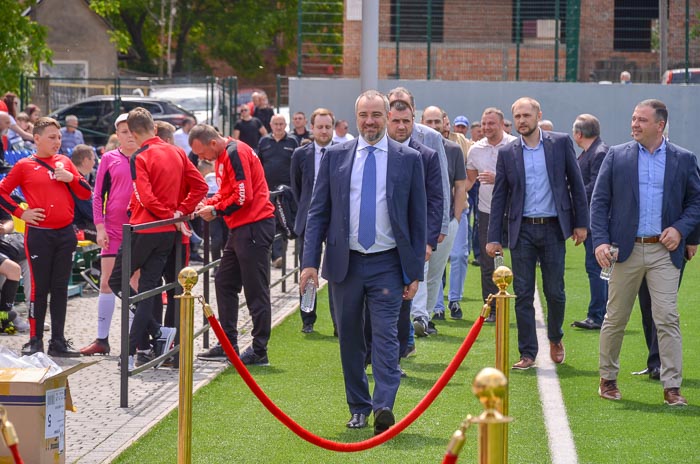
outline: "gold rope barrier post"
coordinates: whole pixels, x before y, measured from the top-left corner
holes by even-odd
[[[484,407],[484,411],[478,418],[469,418],[469,423],[478,424],[478,464],[507,464],[507,424],[513,420],[500,412],[503,406],[503,400],[507,398],[508,380],[504,373],[496,369],[487,367],[481,370],[474,379],[472,390]]]
[[[178,464],[191,464],[192,417],[193,357],[194,311],[194,297],[191,293],[192,288],[197,284],[198,278],[197,272],[192,267],[185,267],[179,273],[178,280],[184,291],[184,293],[175,297],[181,300],[180,309],[180,319],[179,388],[178,431]]]

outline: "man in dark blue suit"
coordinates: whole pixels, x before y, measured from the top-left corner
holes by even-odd
[[[688,251],[694,254],[695,248],[686,249],[686,241],[700,222],[700,178],[695,155],[667,140],[663,135],[668,119],[668,111],[664,103],[658,100],[644,100],[635,107],[631,125],[634,141],[611,147],[601,167],[591,203],[591,227],[596,257],[601,267],[610,266],[610,243],[618,244],[617,260],[609,282],[607,313],[601,330],[599,368],[600,374],[599,395],[604,399],[619,400],[621,396],[617,383],[620,353],[625,329],[642,279],[646,277],[652,301],[652,315],[656,325],[661,366],[660,378],[664,389],[664,403],[674,406],[688,405],[680,391],[682,376],[682,347],[677,300],[678,283],[684,256]]]
[[[516,299],[515,308],[518,332],[520,359],[512,368],[524,370],[534,366],[538,350],[534,305],[536,262],[540,263],[548,313],[547,330],[550,343],[550,357],[556,363],[563,363],[565,356],[562,328],[566,301],[564,282],[566,239],[572,235],[577,246],[586,240],[589,217],[587,197],[571,139],[565,134],[540,130],[538,123],[542,116],[539,103],[532,98],[524,97],[517,100],[512,107],[514,122],[520,137],[499,150],[489,222],[487,252],[492,257],[502,250],[501,239],[505,214],[508,222],[508,244],[511,251]]]
[[[426,246],[426,196],[422,163],[419,153],[386,137],[386,126],[389,103],[386,97],[377,91],[369,90],[358,96],[355,107],[359,137],[355,140],[332,146],[322,160],[307,219],[300,289],[311,279],[317,284],[322,242],[326,240],[323,275],[329,282],[335,308],[347,401],[352,416],[346,425],[350,428],[365,428],[370,411],[374,411],[374,432],[380,434],[394,424],[393,407],[400,381],[397,324],[402,301],[412,299],[422,278]],[[372,368],[375,384],[374,394],[370,396],[365,367],[364,308],[366,302],[369,309],[372,329]]]
[[[292,154],[291,165],[291,186],[298,203],[298,208],[294,227],[299,245],[299,256],[303,256],[304,248],[304,235],[309,207],[316,178],[320,168],[321,160],[327,150],[331,145],[334,127],[334,116],[332,112],[324,108],[317,108],[310,117],[311,125],[311,131],[314,141],[296,149]],[[302,333],[312,333],[317,318],[316,309],[316,301],[311,312],[300,311],[302,320]],[[337,334],[335,318],[332,300],[329,294],[330,310],[334,328],[334,334]]]
[[[575,120],[573,126],[573,138],[576,144],[583,150],[578,158],[578,162],[581,172],[589,205],[599,170],[603,160],[608,150],[608,146],[600,139],[600,122],[596,117],[590,114],[580,114]],[[584,243],[586,253],[585,258],[585,266],[589,282],[590,297],[587,316],[584,320],[573,322],[573,326],[589,330],[600,330],[606,310],[608,288],[607,281],[600,278],[601,269],[596,260],[591,235],[588,235]]]

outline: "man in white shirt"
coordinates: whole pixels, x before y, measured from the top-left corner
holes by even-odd
[[[195,121],[190,117],[186,117],[183,122],[182,127],[176,130],[174,134],[174,144],[184,150],[186,154],[190,154],[191,150],[188,139],[191,128],[195,125]]]
[[[517,138],[504,132],[503,124],[504,120],[504,115],[502,111],[496,108],[488,108],[483,112],[481,123],[484,137],[474,143],[469,152],[467,163],[467,191],[471,188],[478,179],[480,183],[477,209],[478,219],[478,234],[481,251],[479,258],[481,273],[482,296],[484,300],[491,294],[498,294],[498,289],[491,279],[494,269],[494,260],[485,251],[490,212],[490,208],[495,178],[498,150]],[[493,309],[486,322],[495,322],[495,313]]]

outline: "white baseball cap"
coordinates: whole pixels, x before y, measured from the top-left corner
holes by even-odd
[[[128,113],[123,113],[119,115],[115,121],[114,126],[115,124],[115,129],[117,129],[119,124],[126,121],[128,117]]]

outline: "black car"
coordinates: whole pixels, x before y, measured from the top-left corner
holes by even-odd
[[[167,100],[137,96],[123,96],[104,95],[91,97],[64,107],[48,115],[55,119],[63,126],[67,115],[75,115],[79,121],[79,129],[83,134],[86,143],[96,146],[105,145],[110,135],[115,132],[114,122],[119,115],[138,107],[142,107],[148,110],[152,115],[154,120],[162,120],[170,123],[179,128],[186,117],[195,118],[194,114]]]

